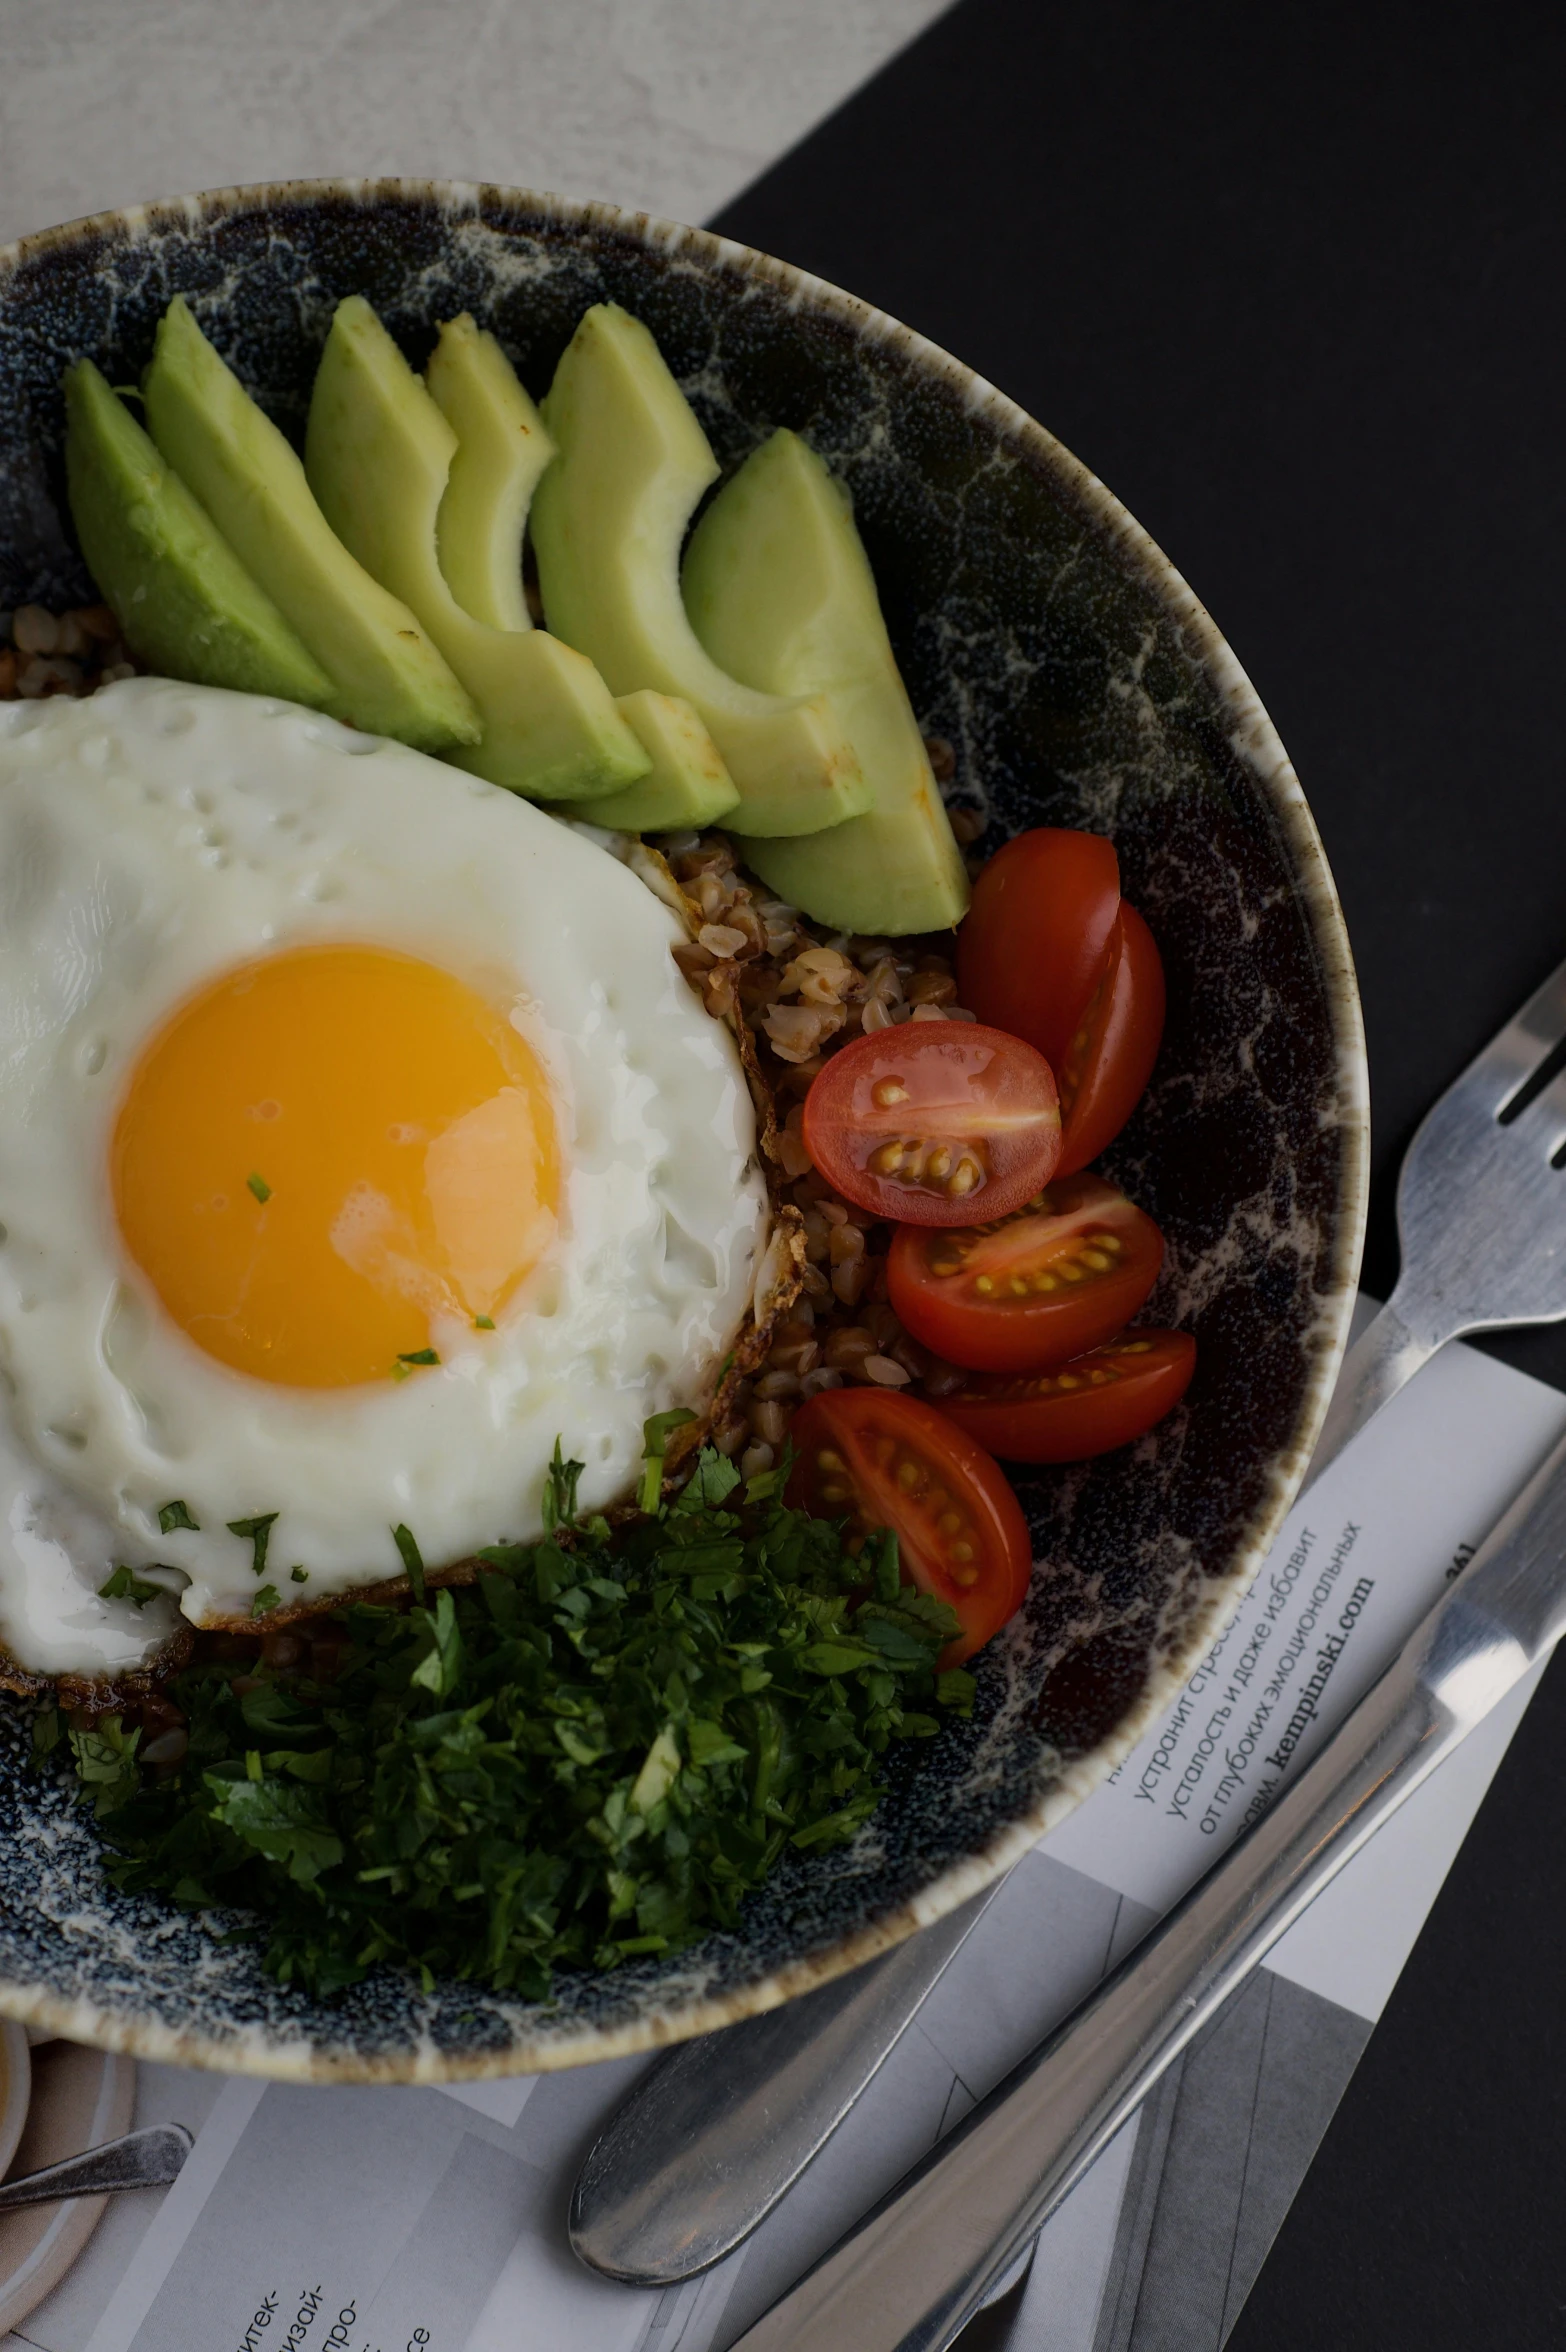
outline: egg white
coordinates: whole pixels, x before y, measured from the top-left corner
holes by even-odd
[[[768,1220],[750,1101],[731,1037],[703,1011],[670,958],[678,921],[622,864],[526,803],[404,747],[362,736],[286,704],[165,681],[136,678],[83,701],[0,705],[0,1641],[20,1665],[41,1673],[121,1671],[167,1638],[176,1603],[102,1602],[96,1593],[113,1563],[169,1563],[188,1579],[177,1604],[197,1624],[251,1608],[251,1545],[225,1523],[275,1510],[266,1575],[287,1597],[317,1599],[400,1573],[392,1526],[409,1525],[430,1565],[539,1530],[542,1485],[557,1436],[584,1461],[583,1506],[601,1508],[628,1488],[647,1415],[703,1400],[745,1311]],[[223,971],[270,950],[329,940],[374,943],[427,959],[506,1007],[550,1076],[566,1173],[557,1243],[488,1333],[443,1334],[442,1363],[399,1384],[302,1391],[249,1379],[206,1356],[167,1316],[122,1245],[109,1197],[109,1139],[137,1055],[180,1002]],[[178,1497],[201,1528],[160,1535],[158,1507]]]

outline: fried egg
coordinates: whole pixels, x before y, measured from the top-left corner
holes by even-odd
[[[705,1400],[746,1311],[768,1224],[752,1108],[732,1037],[703,1010],[672,962],[678,919],[595,842],[510,795],[412,751],[275,702],[167,681],[135,678],[84,701],[0,705],[0,1642],[32,1672],[110,1674],[141,1662],[176,1624],[248,1617],[259,1592],[315,1602],[401,1573],[400,1526],[432,1566],[535,1533],[555,1439],[584,1462],[582,1505],[601,1509],[634,1480],[647,1416]],[[97,1590],[122,1563],[168,1593],[141,1605]]]

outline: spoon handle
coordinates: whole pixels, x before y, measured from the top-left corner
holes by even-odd
[[[192,2135],[181,2125],[171,2123],[145,2127],[0,2186],[0,2211],[68,2198],[169,2184],[178,2176],[193,2145]]]

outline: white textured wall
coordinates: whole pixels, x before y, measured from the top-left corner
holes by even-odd
[[[399,173],[488,179],[631,204],[697,223],[717,209],[940,12],[945,0],[0,0],[0,240],[104,207],[218,185],[297,175]]]

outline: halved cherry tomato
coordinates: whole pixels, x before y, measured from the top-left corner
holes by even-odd
[[[932,1406],[892,1391],[863,1388],[821,1392],[799,1409],[789,1432],[797,1456],[787,1490],[788,1503],[819,1516],[851,1519],[850,1539],[881,1527],[896,1532],[904,1577],[956,1609],[963,1631],[940,1655],[942,1668],[960,1664],[1012,1617],[1027,1592],[1032,1565],[1032,1543],[1022,1510],[1005,1475],[986,1451]]]
[[[976,1213],[1003,1216],[1033,1195],[1054,1171],[1061,1143],[1056,1086],[1049,1064],[1029,1045],[996,1029],[945,1020],[904,1024],[864,1035],[833,1055],[813,1081],[804,1105],[803,1136],[814,1164],[843,1197],[877,1216],[929,1226],[969,1223]]]
[[[982,1371],[1027,1372],[1050,1369],[1110,1338],[1141,1308],[1158,1276],[1165,1245],[1156,1224],[1112,1186],[1092,1174],[1082,1173],[1053,1184],[1013,1216],[978,1226],[932,1233],[905,1226],[894,1235],[888,1262],[888,1291],[893,1309],[914,1337],[953,1364]]]
[[[1088,1003],[1104,974],[1120,903],[1119,863],[1113,845],[1100,835],[1044,826],[1015,835],[986,863],[975,882],[971,908],[957,935],[958,1000],[984,1021],[1035,1044],[1058,1072]]]
[[[1030,1042],[1050,1061],[1059,1085],[1064,1138],[1057,1174],[1071,1173],[1095,1157],[1118,1133],[1147,1083],[1162,1034],[1165,988],[1158,951],[1144,922],[1120,897],[1118,863],[1112,845],[1096,835],[1041,827],[1014,837],[989,861],[976,882],[972,907],[958,934],[957,971],[960,1001],[981,1019]]]
[[[1087,1459],[1133,1441],[1167,1415],[1183,1395],[1195,1370],[1196,1346],[1189,1334],[1148,1328],[1131,1330],[1049,1373],[976,1376],[961,1389],[941,1400],[941,1409],[974,1438],[1004,1459],[1033,1463],[1064,1463]]]
[[[1056,1178],[1075,1172],[1097,1157],[1123,1128],[1148,1085],[1161,1041],[1165,1011],[1165,982],[1159,951],[1142,916],[1122,900],[1109,964],[1057,1071],[1063,1122],[1063,1147]]]

